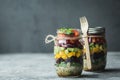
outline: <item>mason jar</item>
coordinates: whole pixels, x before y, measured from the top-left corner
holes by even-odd
[[[62,29],[58,29],[57,32],[57,37],[55,39],[54,44],[55,42],[54,48],[54,52],[55,62],[56,60],[55,65],[56,71],[58,75],[58,76],[62,77],[73,76],[80,76],[83,68],[83,45],[81,44],[82,42],[80,40],[80,33],[78,29],[64,28],[60,28]]]
[[[82,69],[89,71],[100,71],[105,69],[106,63],[107,49],[107,45],[105,37],[105,28],[103,27],[95,27],[93,28],[89,28],[88,31],[88,39],[89,45],[90,53],[92,68],[90,69],[87,68],[87,64],[86,55],[85,55],[86,50],[84,47],[84,54],[83,58],[84,62],[84,68]]]

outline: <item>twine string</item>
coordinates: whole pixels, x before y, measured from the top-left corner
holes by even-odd
[[[105,37],[103,36],[96,36],[98,35],[92,36],[88,36],[76,37],[57,37],[53,35],[47,35],[45,39],[45,43],[47,44],[53,42],[51,41],[55,41],[55,39],[66,39],[64,40],[71,39],[72,40],[84,38],[95,37]],[[51,39],[50,40],[50,38],[51,38]]]
[[[47,35],[45,39],[45,43],[47,44],[50,43],[55,40],[56,37],[53,35]],[[51,38],[51,39],[50,40],[50,38]]]
[[[86,38],[93,37],[105,37],[102,35],[93,35],[95,36],[91,35],[93,36],[82,36],[82,38]]]

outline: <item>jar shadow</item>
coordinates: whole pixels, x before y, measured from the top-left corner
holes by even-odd
[[[105,73],[110,73],[108,72],[116,73],[120,73],[120,68],[109,68],[107,69],[106,69],[102,72]]]
[[[72,79],[77,78],[98,78],[98,74],[83,74],[79,76],[74,76],[62,77],[60,78],[74,78]]]
[[[103,71],[93,72],[86,72],[79,76],[72,76],[64,77],[60,77],[56,75],[57,76],[48,76],[45,78],[50,78],[54,79],[59,78],[68,78],[72,79],[81,78],[88,78],[93,79],[91,78],[96,79],[98,78],[105,79],[113,77],[120,77],[120,68],[108,68]],[[97,74],[96,75],[96,73],[97,73]]]
[[[79,77],[80,78],[98,78],[98,74],[85,74]]]
[[[102,78],[106,78],[115,77],[120,77],[120,68],[108,68],[103,71],[97,72],[98,74],[99,72],[99,77],[102,76]]]
[[[93,72],[100,73],[111,73],[109,72],[114,73],[120,73],[120,68],[108,68],[102,71],[95,71]]]

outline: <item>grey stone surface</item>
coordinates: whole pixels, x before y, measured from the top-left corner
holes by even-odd
[[[67,78],[61,78],[57,76],[54,65],[54,58],[52,53],[48,54],[31,53],[27,53],[21,54],[22,53],[14,54],[1,54],[0,57],[0,80],[120,80],[120,52],[108,52],[107,60],[107,64],[106,69],[104,72],[87,72],[83,71],[82,76],[79,78],[75,78],[71,77]]]

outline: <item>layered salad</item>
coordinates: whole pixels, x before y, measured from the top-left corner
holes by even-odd
[[[55,40],[54,53],[55,61],[56,61],[55,65],[56,67],[56,71],[59,77],[60,76],[64,77],[69,76],[80,76],[82,71],[83,65],[83,57],[82,59],[83,51],[83,46],[81,45],[80,38],[80,34],[79,30],[70,28],[60,28],[59,30],[58,28],[57,35],[57,36]]]
[[[91,57],[92,69],[90,70],[94,71],[104,70],[106,64],[106,60],[107,50],[106,41],[104,37],[89,37],[88,39],[90,51],[91,56],[90,54]],[[83,59],[84,57],[84,70],[88,70],[90,69],[87,69],[87,63],[85,53]],[[84,54],[86,50],[84,48]]]

